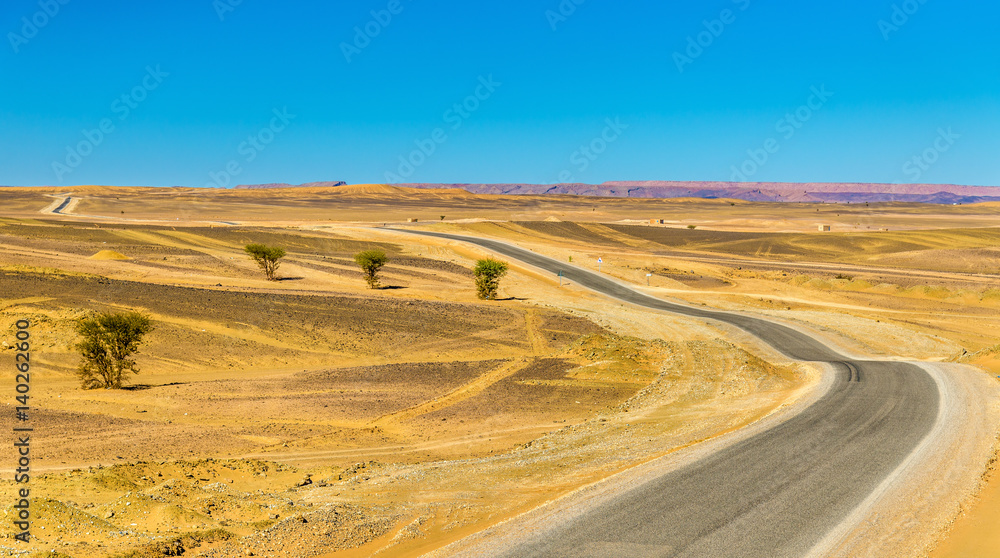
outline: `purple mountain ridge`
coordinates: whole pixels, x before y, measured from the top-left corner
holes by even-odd
[[[757,202],[840,203],[890,202],[905,202],[939,204],[961,204],[991,202],[1000,202],[1000,187],[950,185],[857,183],[756,183],[692,181],[612,181],[597,185],[577,183],[563,184],[460,184],[412,183],[392,184],[400,187],[424,189],[461,189],[474,194],[495,195],[567,195],[627,198],[680,198],[733,199]],[[236,189],[261,189],[307,187],[311,188],[344,186],[345,182],[314,182],[297,186],[286,184],[240,185]]]
[[[311,188],[334,187],[347,185],[347,183],[342,181],[338,181],[336,182],[315,182],[298,185],[294,185],[283,183],[276,183],[252,185],[238,185],[233,188],[235,189],[267,189],[290,188]]]
[[[395,184],[402,187],[421,188],[460,188],[475,194],[530,195],[545,195],[560,194],[604,197],[736,199],[759,202],[852,203],[865,202],[910,202],[940,204],[969,203],[1000,201],[1000,187],[948,185],[851,183],[751,183],[711,182],[649,181],[638,182],[616,181],[598,185],[578,184],[537,185],[531,184]]]

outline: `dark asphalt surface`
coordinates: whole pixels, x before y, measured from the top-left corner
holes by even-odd
[[[569,522],[526,539],[505,556],[528,557],[737,557],[770,558],[803,556],[843,519],[898,467],[932,429],[938,413],[939,395],[935,381],[923,370],[907,363],[876,361],[851,361],[822,343],[791,328],[762,319],[674,304],[634,291],[604,277],[502,242],[432,232],[407,230],[411,233],[467,242],[555,274],[562,271],[566,280],[620,300],[653,309],[732,324],[754,335],[786,355],[797,360],[830,362],[840,370],[829,393],[798,415],[777,426],[683,468],[665,474],[627,492]]]
[[[72,200],[73,199],[67,196],[61,204],[52,211],[53,214],[62,214],[62,210],[65,209]]]

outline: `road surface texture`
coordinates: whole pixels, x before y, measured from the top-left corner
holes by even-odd
[[[58,207],[54,208],[52,211],[53,214],[62,214],[62,211],[72,202],[73,198],[67,196]]]
[[[924,369],[909,363],[882,361],[853,361],[795,329],[758,318],[673,304],[633,290],[610,279],[499,241],[422,231],[409,232],[475,244],[494,252],[555,274],[561,271],[565,280],[628,303],[687,316],[725,322],[749,332],[792,359],[828,363],[838,371],[828,392],[805,410],[780,424],[674,471],[667,472],[550,528],[528,532],[498,554],[519,557],[796,557],[808,555],[914,453],[935,426],[941,402],[937,382]]]

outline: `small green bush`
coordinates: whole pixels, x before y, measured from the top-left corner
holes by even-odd
[[[486,300],[496,299],[499,286],[500,279],[507,274],[509,267],[507,263],[490,258],[478,260],[474,270],[478,298]]]
[[[245,251],[261,268],[264,272],[267,280],[273,281],[276,280],[276,270],[280,264],[279,260],[285,256],[286,252],[283,248],[277,247],[270,247],[263,244],[250,244],[245,247]]]
[[[385,251],[378,249],[364,251],[356,254],[354,258],[356,262],[362,270],[369,288],[376,289],[380,287],[380,282],[378,274],[382,267],[388,263],[388,258]]]
[[[103,313],[79,319],[75,330],[84,339],[75,346],[83,358],[78,374],[84,389],[121,389],[128,376],[139,371],[132,357],[142,343],[144,336],[152,330],[152,323],[148,317],[134,311],[121,313]]]

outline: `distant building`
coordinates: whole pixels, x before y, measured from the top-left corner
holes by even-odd
[[[820,233],[821,232],[831,232],[831,225],[819,225],[818,229]]]
[[[407,222],[414,223],[418,222],[418,219],[416,218],[408,218]]]
[[[661,225],[665,223],[665,219],[650,219],[649,223],[654,225],[659,224]]]

